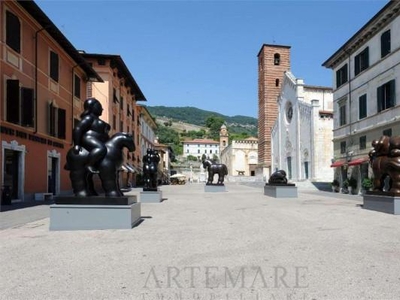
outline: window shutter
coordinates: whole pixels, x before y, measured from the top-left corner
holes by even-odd
[[[7,80],[7,84],[6,109],[7,116],[6,120],[9,122],[19,124],[20,106],[19,80]]]
[[[383,87],[381,86],[377,88],[377,106],[378,112],[382,111],[383,109],[383,94],[382,96],[383,91]]]
[[[54,81],[58,82],[59,80],[59,59],[58,54],[52,51],[50,51],[50,76]]]
[[[63,139],[67,138],[66,137],[66,110],[58,108],[58,138]]]
[[[55,108],[51,102],[48,106],[48,118],[49,126],[48,124],[49,133],[51,136],[55,136]]]
[[[27,88],[22,88],[21,91],[21,104],[22,116],[21,125],[31,127],[35,126],[34,125],[34,96],[33,89]]]
[[[20,26],[20,22],[17,16],[12,13],[8,10],[6,13],[6,44],[11,48],[18,53],[20,53],[20,49],[21,39],[20,35],[21,33]]]
[[[389,84],[390,85],[389,89],[390,87],[389,97],[390,95],[389,103],[389,107],[394,107],[396,105],[395,92],[395,80],[391,80]]]

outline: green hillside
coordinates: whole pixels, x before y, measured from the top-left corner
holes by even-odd
[[[257,136],[257,119],[252,117],[238,115],[236,116],[227,116],[216,112],[203,110],[193,107],[178,107],[156,106],[146,106],[149,111],[155,118],[160,117],[171,119],[173,121],[179,121],[200,126],[205,126],[207,118],[211,116],[215,116],[220,117],[224,119],[227,125],[229,132],[238,134],[245,133],[250,136]]]

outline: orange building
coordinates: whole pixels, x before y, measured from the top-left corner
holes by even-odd
[[[68,174],[64,169],[66,153],[72,144],[73,119],[78,117],[82,111],[83,100],[87,98],[86,83],[92,81],[102,82],[101,78],[39,7],[32,1],[0,1],[0,75],[0,138],[1,144],[0,159],[1,163],[0,182],[3,186],[10,186],[12,198],[26,201],[34,198],[41,199],[46,193],[57,194],[72,191]]]
[[[127,132],[133,135],[136,148],[135,153],[128,153],[126,148],[126,160],[123,169],[126,173],[121,173],[121,186],[126,186],[128,183],[135,184],[135,178],[137,171],[141,166],[141,158],[142,156],[140,144],[141,129],[140,124],[140,109],[137,104],[137,101],[146,101],[145,97],[120,55],[101,54],[97,54],[81,52],[82,56],[86,59],[101,77],[104,82],[92,82],[88,87],[88,96],[94,97],[100,101],[104,110],[101,118],[110,124],[112,129],[110,135],[119,132]]]

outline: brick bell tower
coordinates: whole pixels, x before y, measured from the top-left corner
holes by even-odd
[[[263,44],[258,54],[258,124],[258,167],[262,170],[263,175],[268,177],[271,173],[271,131],[278,115],[277,99],[281,89],[285,71],[290,70],[290,46]],[[260,174],[261,170],[258,171]]]

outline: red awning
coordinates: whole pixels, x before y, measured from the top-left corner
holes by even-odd
[[[369,157],[361,157],[363,158],[359,158],[351,160],[348,164],[350,166],[358,165],[366,162],[369,161]]]
[[[340,167],[346,163],[346,161],[344,160],[338,160],[333,163],[332,164],[330,167]]]

